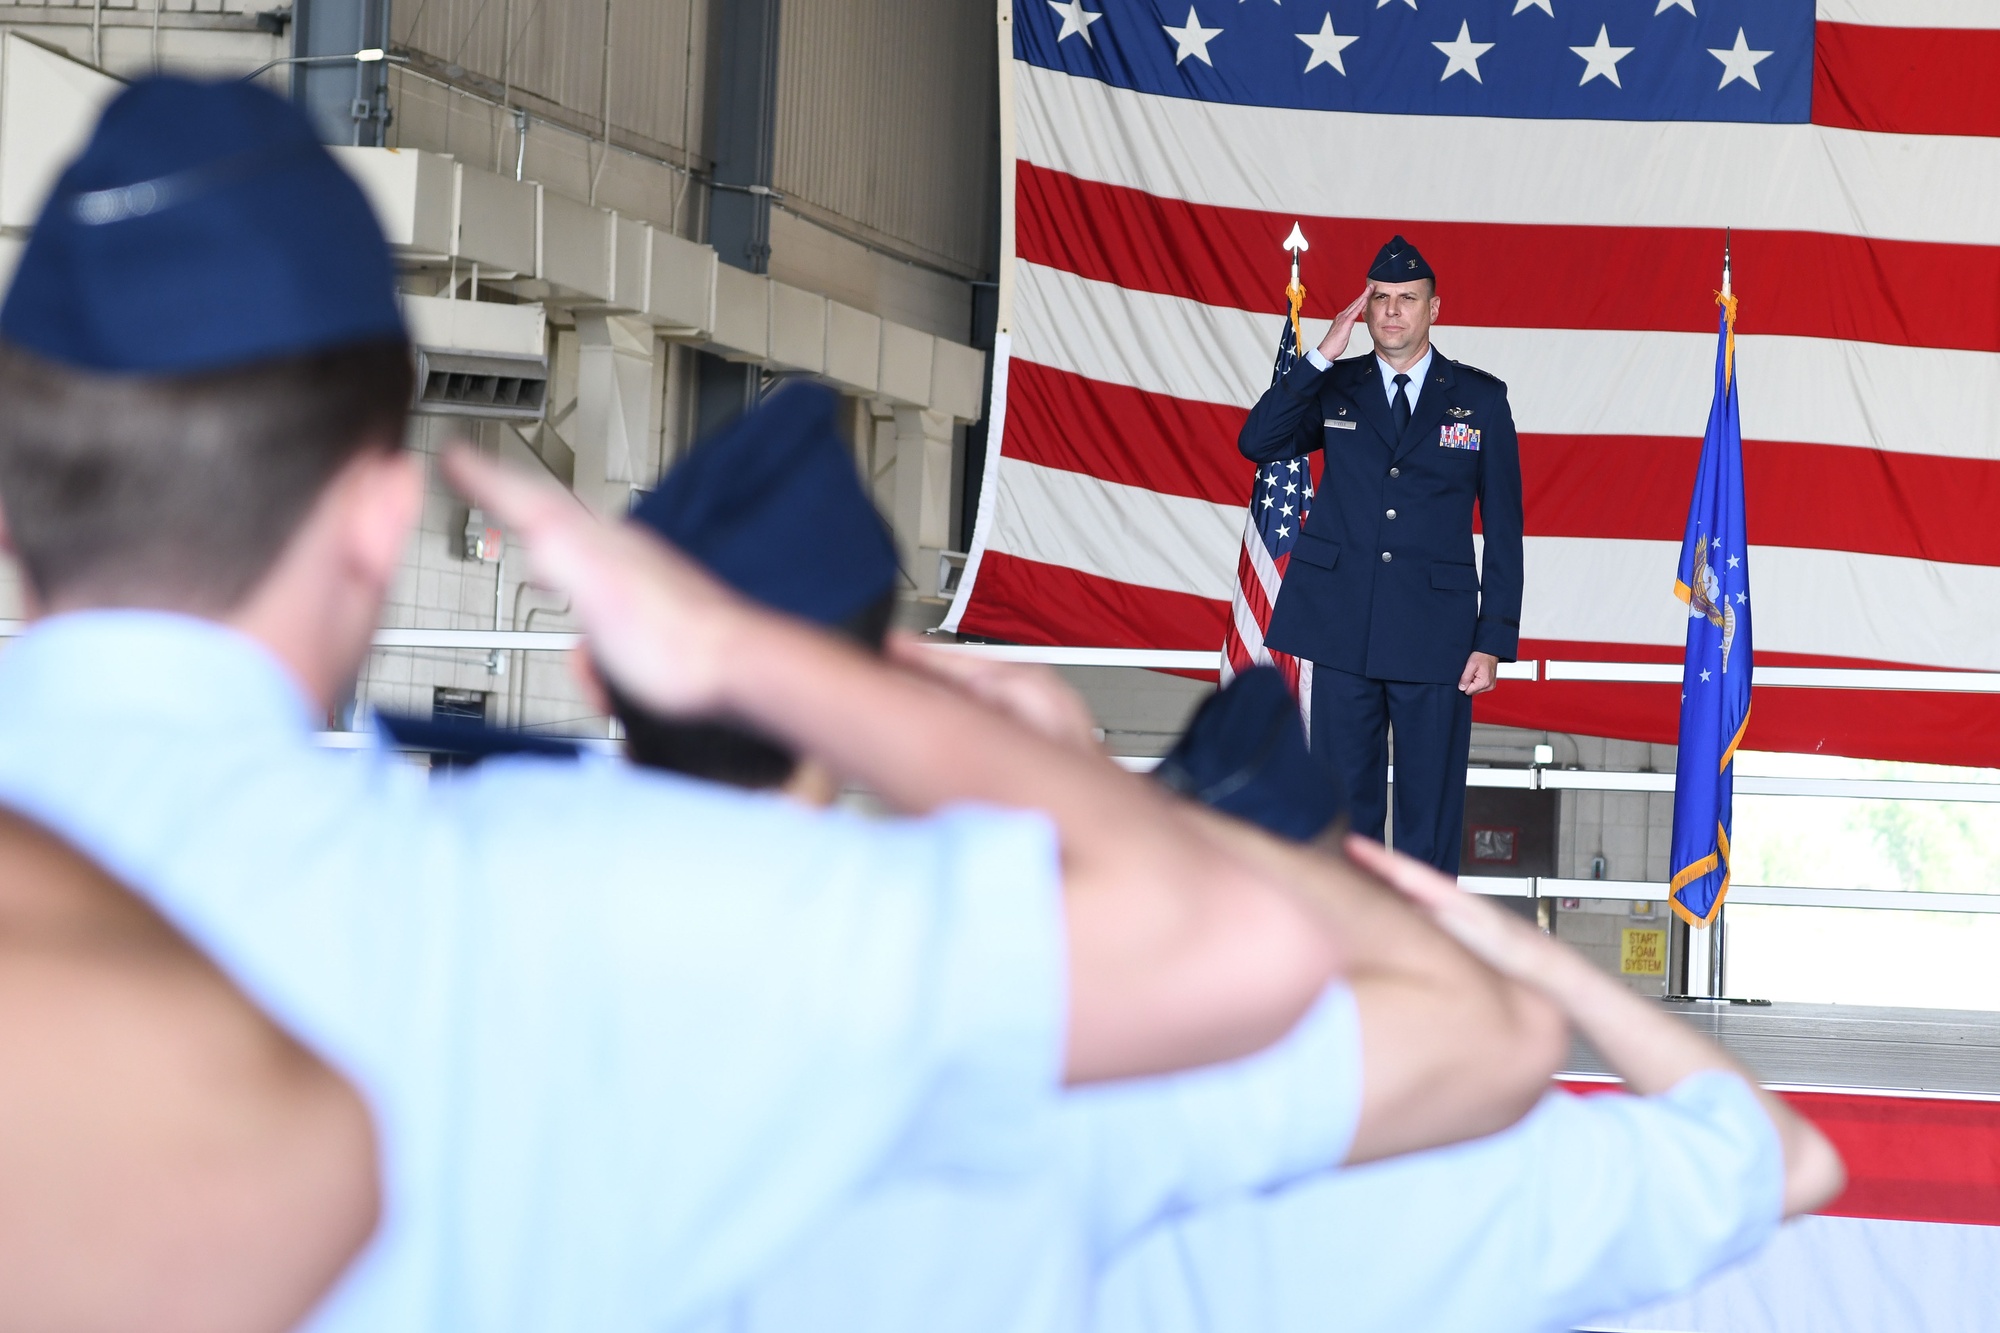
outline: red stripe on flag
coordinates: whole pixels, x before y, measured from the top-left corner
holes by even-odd
[[[1748,528],[1752,544],[1849,551],[1963,564],[2000,565],[2000,530],[1990,517],[2000,510],[2000,462],[1807,444],[1744,440],[1743,455]],[[1701,446],[1696,438],[1527,435],[1520,442],[1527,530],[1531,535],[1681,540]]]
[[[2000,565],[2000,461],[1903,454],[1847,447],[1749,440],[1743,445],[1750,535],[1755,544],[1851,551],[1965,564]],[[1230,505],[1246,504],[1256,471],[1234,448],[1244,410],[1147,393],[1017,359],[1011,362],[1006,456],[1133,486]],[[1681,537],[1700,449],[1699,439],[1661,436],[1569,436],[1528,434],[1520,439],[1525,513],[1530,535],[1679,541]]]
[[[1847,1163],[1850,1184],[1840,1197],[1820,1212],[1841,1216],[2000,1226],[2000,1103],[1787,1092],[1784,1098],[1826,1134]]]
[[[1069,569],[989,550],[983,555],[978,572],[978,594],[961,621],[960,633],[1020,643],[1071,646],[1134,647],[1215,651],[1219,653],[1229,609],[1228,602],[1121,583]]]
[[[2000,695],[1905,691],[1767,687],[1757,689],[1744,749],[1828,754],[1979,767],[1989,766],[2000,749]],[[1671,744],[1678,740],[1679,684],[1506,680],[1474,701],[1474,718],[1479,723]],[[1680,662],[1680,649],[1629,645],[1522,640],[1519,656],[1539,660]],[[1900,664],[1758,652],[1759,665],[1885,667]]]
[[[1238,578],[1242,597],[1256,625],[1267,630],[1273,608],[1247,549],[1247,541],[1259,540],[1253,533],[1246,536],[1246,549],[1239,553]],[[1279,570],[1279,582],[1282,589],[1282,570]]]
[[[1015,357],[1008,365],[1006,456],[1173,495],[1247,505],[1255,480],[1255,466],[1239,454],[1235,441],[1248,412],[1239,408],[1170,397],[1090,379]]]
[[[1803,1092],[1779,1094],[1826,1135],[1842,1155],[1848,1173],[1848,1188],[1821,1214],[1864,1218],[2000,1226],[2000,1102]],[[1563,1089],[1585,1096],[1618,1091],[1623,1085],[1557,1080]]]
[[[962,632],[1019,643],[1210,650],[1221,646],[1229,611],[1225,602],[1129,585],[989,550],[982,559],[979,596],[967,611]],[[1985,767],[2000,750],[2000,695],[1765,687],[1757,691],[1745,748],[1891,759]],[[1679,687],[1673,684],[1545,681],[1504,681],[1474,702],[1476,722],[1671,744],[1677,739]],[[1521,658],[1591,661],[1679,661],[1676,649],[1630,645],[1523,640]],[[1851,666],[1902,665],[1793,654],[1759,653],[1766,665]]]
[[[1256,651],[1265,649],[1262,635],[1269,625],[1269,605],[1246,550],[1239,554],[1237,575],[1238,586],[1225,627],[1223,650],[1232,670],[1239,673],[1256,664]],[[1256,630],[1254,642],[1245,638],[1240,623],[1246,616]]]
[[[1961,30],[1891,27],[1820,22],[1816,26],[1811,114],[1813,123],[1836,128],[1919,135],[2000,136],[2000,100],[1990,89],[1994,69],[2000,66],[2000,30]]]
[[[1712,332],[1722,236],[1707,229],[1495,224],[1321,217],[1302,220],[1312,246],[1306,266],[1307,314],[1328,320],[1359,291],[1367,264],[1391,231],[1407,232],[1441,275],[1444,323],[1491,327]],[[1737,230],[1732,250],[1740,291],[1750,295],[1739,331],[2000,352],[2000,303],[1933,299],[1943,273],[1952,291],[1991,292],[2000,288],[2000,247],[1872,239],[1807,232]],[[1273,256],[1295,220],[1293,215],[1190,203],[1082,179],[1024,162],[1017,166],[1016,246],[1019,259],[1131,288],[1237,309],[1272,310]],[[1569,270],[1580,253],[1616,281],[1568,283],[1550,279]]]

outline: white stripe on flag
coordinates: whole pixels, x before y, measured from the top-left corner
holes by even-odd
[[[1991,669],[2000,659],[2000,621],[1990,610],[2000,603],[2000,569],[1850,552],[1752,545],[1749,554],[1758,651],[1856,657],[1958,669]],[[1674,542],[1532,537],[1526,539],[1522,635],[1534,638],[1679,646],[1684,643],[1686,610],[1670,591],[1680,545]]]
[[[1230,617],[1253,667],[1270,667],[1270,648],[1264,647],[1264,627],[1256,621],[1256,612],[1250,609],[1250,599],[1239,586],[1230,593]],[[1264,592],[1264,605],[1269,606],[1278,600],[1278,571],[1254,525],[1247,522],[1244,526],[1244,555]],[[1242,570],[1238,569],[1238,578],[1242,578]]]
[[[1528,224],[1788,230],[1983,245],[1994,243],[1993,220],[2000,195],[2000,139],[1969,136],[1918,136],[1841,130],[1805,124],[1555,120],[1327,112],[1246,106],[1140,93],[1016,61],[1016,125],[1018,158],[1080,177],[1198,203],[1315,216]]]
[[[2000,460],[2000,354],[1772,335],[1738,335],[1737,356],[1745,378],[1741,415],[1745,438]],[[1249,408],[1268,384],[1268,348],[1282,317],[1130,289],[1022,261],[1017,264],[1017,354],[1030,361],[1147,392]],[[1439,325],[1433,337],[1440,352],[1505,379],[1518,430],[1535,433],[1701,437],[1705,426],[1716,339],[1711,333],[1461,327]],[[1356,328],[1348,352],[1358,355],[1369,347],[1366,329]]]
[[[1312,696],[1313,676],[1315,664],[1309,659],[1300,658],[1299,662],[1298,699],[1303,726],[1310,746],[1312,731]]]
[[[1272,662],[1269,651],[1263,640],[1262,632],[1244,601],[1240,599],[1232,599],[1232,618],[1241,641],[1252,666],[1270,666]]]
[[[1253,524],[1246,523],[1244,538],[1244,547],[1264,593],[1267,605],[1274,605],[1280,590],[1282,581],[1268,550]]]
[[[1020,557],[1075,569],[1125,583],[1219,600],[1229,598],[1241,539],[1243,509],[1153,491],[1003,457],[999,465],[1000,494],[988,547]]]
[[[1000,490],[997,479],[1006,421],[1008,371],[1011,361],[1012,335],[1004,330],[996,333],[991,365],[990,402],[984,463],[981,472],[979,497],[966,565],[962,571],[958,588],[942,624],[943,630],[956,634],[976,585],[981,561],[988,544],[988,536]]]
[[[1990,613],[2000,602],[2000,569],[1840,551],[1753,545],[1750,552],[1758,650],[1861,658],[1935,667],[1990,670],[2000,659],[2000,620]],[[1158,493],[1010,459],[1002,461],[1003,493],[991,549],[1129,584],[1224,600],[1230,598],[1241,540],[1241,509]],[[1526,539],[1522,635],[1531,638],[1676,646],[1684,643],[1686,611],[1670,592],[1679,549],[1676,542],[1532,536]]]
[[[2000,7],[1991,0],[1817,0],[1816,17],[1818,21],[1874,26],[1943,29],[2000,29]]]

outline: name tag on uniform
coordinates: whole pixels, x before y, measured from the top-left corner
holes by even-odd
[[[1327,428],[1349,430],[1357,429],[1357,424],[1354,420],[1324,419],[1324,426]]]
[[[1439,444],[1446,448],[1474,451],[1479,451],[1481,447],[1481,430],[1459,423],[1449,423],[1441,426]]]

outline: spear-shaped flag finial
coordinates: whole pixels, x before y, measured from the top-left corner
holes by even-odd
[[[1296,221],[1282,247],[1291,253],[1291,286],[1295,287],[1299,286],[1299,257],[1301,252],[1309,249],[1309,243],[1303,235],[1300,225]]]
[[[1291,255],[1291,274],[1287,290],[1295,345],[1303,346],[1300,318],[1305,292],[1300,280],[1299,255],[1310,247],[1296,220],[1283,246]]]

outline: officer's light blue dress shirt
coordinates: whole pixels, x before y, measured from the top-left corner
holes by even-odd
[[[0,799],[51,826],[152,900],[274,1016],[357,1084],[374,1114],[385,1208],[376,1237],[309,1325],[318,1330],[660,1330],[700,1323],[873,1177],[930,1170],[987,1178],[1016,1169],[1043,1144],[1060,1077],[1065,983],[1057,846],[1044,819],[970,809],[920,821],[870,821],[612,764],[503,760],[435,785],[395,756],[318,749],[308,702],[261,647],[216,625],[161,613],[95,612],[47,621],[0,655]]]
[[[1117,1258],[1098,1287],[1097,1333],[1555,1333],[1677,1293],[1759,1249],[1775,1231],[1782,1210],[1783,1162],[1778,1136],[1750,1088],[1732,1073],[1691,1075],[1666,1095],[1650,1098],[1552,1092],[1516,1127],[1486,1139],[1330,1174],[1273,1192],[1244,1195],[1154,1229]]]
[[[1358,1114],[1358,1034],[1348,991],[1336,986],[1286,1040],[1259,1056],[1209,1071],[1069,1094],[1054,1122],[1057,1141],[1042,1170],[1016,1176],[885,1177],[774,1267],[712,1333],[1198,1333],[1543,1333],[1670,1296],[1762,1246],[1781,1216],[1782,1156],[1775,1132],[1750,1088],[1730,1073],[1696,1074],[1660,1098],[1552,1093],[1515,1128],[1477,1142],[1341,1170]]]
[[[1159,1224],[1247,1193],[1270,1190],[1329,1171],[1345,1158],[1359,1117],[1361,1072],[1358,1020],[1351,991],[1335,984],[1284,1040],[1257,1056],[1194,1073],[1080,1090],[1063,1097],[1040,1168],[1016,1174],[890,1172],[777,1264],[741,1303],[714,1324],[713,1333],[1079,1333],[1088,1328],[1097,1277],[1116,1253]]]
[[[1375,359],[1381,375],[1385,397],[1393,407],[1396,388],[1393,377],[1400,372],[1411,376],[1405,390],[1412,412],[1416,408],[1427,375],[1435,355],[1435,347],[1427,348],[1423,357],[1406,371],[1398,372],[1378,354]],[[1307,350],[1305,359],[1313,367],[1322,372],[1330,369],[1332,363],[1315,348]]]

